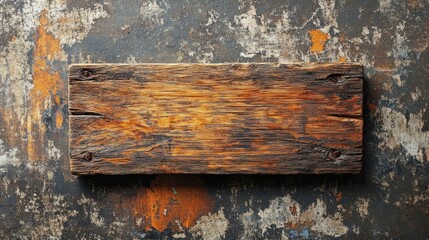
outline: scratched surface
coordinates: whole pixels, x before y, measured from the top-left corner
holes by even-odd
[[[108,238],[135,239],[183,238],[210,239],[307,239],[319,238],[372,239],[428,239],[429,235],[429,90],[429,4],[428,0],[332,1],[328,0],[310,1],[165,1],[2,0],[0,7],[0,239],[104,239]],[[364,131],[363,173],[356,176],[202,176],[148,176],[79,178],[71,175],[68,163],[67,69],[70,63],[179,62],[269,62],[279,62],[360,62],[365,66]]]

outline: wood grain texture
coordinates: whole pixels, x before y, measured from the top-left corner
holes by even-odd
[[[358,173],[361,168],[362,146],[362,101],[363,69],[360,64],[289,64],[259,63],[255,64],[156,64],[122,65],[113,64],[71,65],[69,75],[70,163],[73,174],[149,174],[168,173],[247,174],[285,174]]]

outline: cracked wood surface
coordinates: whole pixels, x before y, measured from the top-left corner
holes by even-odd
[[[362,147],[362,92],[363,70],[361,64],[294,64],[261,63],[257,64],[147,64],[131,65],[109,64],[88,64],[71,66],[69,78],[70,106],[70,159],[71,169],[74,174],[116,174],[195,173],[222,174],[242,173],[249,174],[286,174],[357,173],[361,170]]]

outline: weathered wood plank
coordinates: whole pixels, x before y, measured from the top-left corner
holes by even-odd
[[[69,85],[70,155],[71,170],[75,174],[121,174],[192,173],[225,174],[238,173],[283,174],[358,173],[361,168],[362,146],[362,98],[363,70],[360,64],[257,64],[202,64],[74,65],[70,67]]]

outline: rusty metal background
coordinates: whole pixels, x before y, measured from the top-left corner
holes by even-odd
[[[228,1],[154,1],[118,0],[114,1],[64,0],[0,0],[0,239],[7,239],[227,239],[429,239],[429,40],[429,0],[406,0],[354,1],[350,0]],[[69,174],[68,157],[67,68],[70,63],[127,62],[261,62],[334,62],[357,61],[365,65],[365,98],[364,169],[360,175],[286,176],[140,176],[79,178]]]

